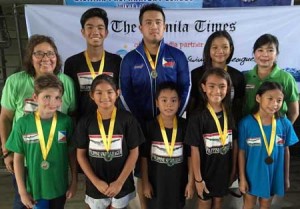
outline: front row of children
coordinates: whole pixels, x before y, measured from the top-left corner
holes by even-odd
[[[98,107],[94,113],[83,117],[80,121],[71,140],[72,128],[71,118],[57,111],[61,103],[63,87],[59,80],[53,75],[40,76],[35,81],[33,97],[38,104],[38,110],[34,113],[25,116],[18,121],[8,140],[6,147],[15,153],[14,157],[16,178],[22,202],[29,209],[43,200],[47,200],[47,208],[56,209],[64,208],[65,201],[74,195],[76,190],[75,151],[76,147],[78,162],[87,178],[85,201],[91,209],[125,208],[131,199],[135,197],[135,191],[132,173],[140,151],[143,188],[144,194],[148,199],[148,209],[183,209],[186,199],[192,198],[195,187],[201,209],[222,208],[222,199],[228,192],[228,188],[239,173],[239,189],[244,195],[244,209],[254,208],[258,198],[261,208],[269,208],[274,195],[282,195],[289,186],[289,146],[295,144],[298,139],[289,120],[278,114],[284,97],[284,93],[281,86],[274,82],[264,82],[256,94],[257,106],[252,115],[248,115],[241,121],[237,132],[231,115],[230,104],[231,81],[227,72],[216,67],[205,72],[199,86],[204,102],[202,110],[190,117],[188,125],[184,119],[176,116],[180,103],[176,85],[171,83],[161,84],[157,90],[156,103],[160,113],[153,121],[146,123],[143,132],[137,121],[130,113],[116,108],[115,103],[120,93],[111,77],[104,74],[95,78],[91,87],[90,97]],[[68,155],[72,173],[72,181],[68,186]],[[24,159],[26,159],[26,171],[24,167]]]

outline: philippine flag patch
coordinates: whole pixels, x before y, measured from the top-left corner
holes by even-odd
[[[66,135],[66,131],[58,131],[58,143],[66,143],[67,140]]]
[[[162,61],[163,67],[168,68],[174,68],[175,62],[173,59],[163,58]]]

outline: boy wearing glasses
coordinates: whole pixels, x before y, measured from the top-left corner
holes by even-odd
[[[74,81],[76,90],[78,97],[77,103],[78,105],[78,110],[77,115],[78,119],[82,116],[92,111],[96,110],[96,106],[94,102],[91,101],[89,94],[91,83],[96,76],[103,73],[107,74],[113,77],[116,83],[118,83],[119,77],[119,69],[121,60],[120,56],[111,53],[104,50],[104,42],[108,34],[108,19],[106,11],[100,8],[91,8],[84,12],[81,17],[80,21],[82,29],[81,30],[82,35],[86,40],[87,47],[85,51],[81,52],[70,57],[65,61],[64,73],[71,77]]]

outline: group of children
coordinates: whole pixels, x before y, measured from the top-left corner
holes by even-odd
[[[96,110],[86,114],[81,114],[75,130],[70,117],[57,111],[61,105],[64,86],[55,75],[47,74],[39,76],[35,79],[33,99],[38,104],[38,108],[34,113],[30,113],[17,121],[6,144],[7,149],[14,152],[14,168],[22,203],[28,208],[59,209],[64,207],[66,199],[75,195],[77,182],[76,159],[87,178],[85,201],[91,209],[124,209],[135,196],[133,171],[138,160],[141,164],[141,175],[143,194],[147,199],[148,209],[183,209],[186,199],[192,199],[196,191],[200,209],[222,209],[223,197],[227,195],[231,185],[238,177],[240,190],[244,196],[244,209],[252,209],[259,199],[260,208],[270,208],[273,195],[283,195],[285,189],[289,187],[289,147],[299,141],[290,122],[280,111],[285,99],[285,86],[273,81],[264,81],[254,94],[255,106],[252,112],[241,119],[241,106],[244,93],[244,75],[227,65],[231,60],[233,52],[233,45],[230,35],[225,31],[212,33],[204,49],[205,57],[203,67],[192,71],[192,93],[190,101],[191,106],[197,107],[200,103],[202,107],[188,110],[188,120],[181,118],[178,113],[181,105],[180,97],[181,93],[177,84],[170,82],[163,82],[157,85],[155,103],[159,113],[153,120],[145,122],[142,126],[132,114],[120,108],[117,103],[120,92],[115,78],[106,73],[93,77],[90,90],[85,92],[81,102],[82,109],[93,110],[92,106],[96,106]],[[84,53],[75,58],[84,64]],[[68,164],[71,169],[71,184],[68,180]],[[223,48],[223,56],[218,55],[219,47]],[[72,71],[74,67],[70,67],[66,72]],[[89,97],[93,103],[88,104]],[[268,46],[274,43],[263,43]],[[258,50],[263,47],[259,45]]]
[[[288,147],[299,141],[289,120],[279,114],[284,95],[281,86],[275,82],[264,82],[256,93],[257,106],[253,114],[247,116],[240,122],[237,134],[230,108],[231,80],[227,72],[219,68],[213,68],[204,72],[199,88],[206,105],[205,109],[189,117],[188,125],[185,119],[176,116],[180,103],[176,84],[166,82],[159,86],[156,98],[156,104],[160,112],[157,118],[147,124],[143,133],[136,119],[129,113],[116,107],[115,103],[120,93],[110,75],[101,74],[94,79],[91,87],[90,96],[97,106],[97,111],[81,119],[71,140],[73,130],[71,119],[57,110],[61,103],[63,87],[60,81],[53,75],[42,75],[35,80],[33,99],[38,103],[38,109],[35,113],[29,114],[18,120],[5,147],[14,152],[15,171],[22,202],[27,208],[32,208],[38,199],[49,199],[49,209],[54,205],[64,205],[66,193],[71,196],[75,193],[76,183],[68,184],[68,154],[74,172],[74,157],[71,152],[77,147],[77,157],[79,164],[87,177],[85,202],[92,208],[125,208],[131,199],[136,197],[132,172],[138,157],[141,146],[142,178],[144,194],[149,200],[149,208],[184,208],[185,199],[192,199],[195,187],[198,196],[200,208],[221,208],[223,198],[228,192],[229,187],[239,173],[240,190],[244,194],[245,208],[253,208],[258,196],[262,206],[270,203],[273,195],[283,195],[285,186],[289,183],[287,161]],[[24,179],[24,159],[26,159],[28,174]],[[237,152],[239,161],[239,172],[237,170]],[[237,144],[238,137],[239,150]]]

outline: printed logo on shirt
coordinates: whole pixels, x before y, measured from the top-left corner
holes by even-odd
[[[232,147],[232,130],[228,130],[228,132],[226,140],[224,146],[222,145],[219,133],[215,133],[203,134],[204,144],[205,142],[206,153],[207,155],[216,154],[220,154],[225,155]]]
[[[38,106],[38,104],[31,98],[26,98],[24,101],[24,106],[23,110],[25,114],[31,113],[35,111],[36,111],[36,110]]]
[[[156,162],[158,163],[165,164],[168,166],[172,166],[183,162],[183,146],[182,142],[175,143],[172,156],[170,157],[166,151],[164,142],[154,141],[153,141],[151,145],[151,160]]]
[[[97,158],[101,158],[105,159],[107,152],[103,143],[103,141],[101,137],[101,135],[89,135],[89,156],[92,157]],[[113,135],[112,137],[111,146],[109,152],[110,157],[111,159],[121,157],[123,156],[122,145],[122,143],[123,135]]]
[[[175,64],[175,60],[174,62],[173,58],[164,58],[163,56],[162,63],[163,67],[168,68],[174,68]]]
[[[67,137],[66,136],[67,132],[65,131],[58,131],[58,143],[66,143],[67,141]]]
[[[246,84],[246,90],[249,89],[254,89],[255,87],[255,85],[253,84]]]
[[[255,137],[257,138],[250,138],[246,139],[246,141],[249,147],[250,146],[261,146],[261,138],[259,137]]]
[[[82,73],[78,73],[77,75],[80,87],[80,91],[90,91],[91,86],[93,79],[93,78],[90,72],[80,72]],[[106,74],[113,77],[113,72],[103,72],[103,74]],[[95,72],[96,77],[98,74],[98,72]]]
[[[134,65],[133,69],[143,69],[144,68],[144,64],[142,63],[139,65]]]
[[[35,143],[39,143],[39,141],[38,134],[36,133],[32,133],[23,135],[22,136],[24,143],[29,143],[27,144]]]
[[[276,145],[279,146],[284,146],[285,142],[285,140],[281,137],[277,135],[276,136]]]

